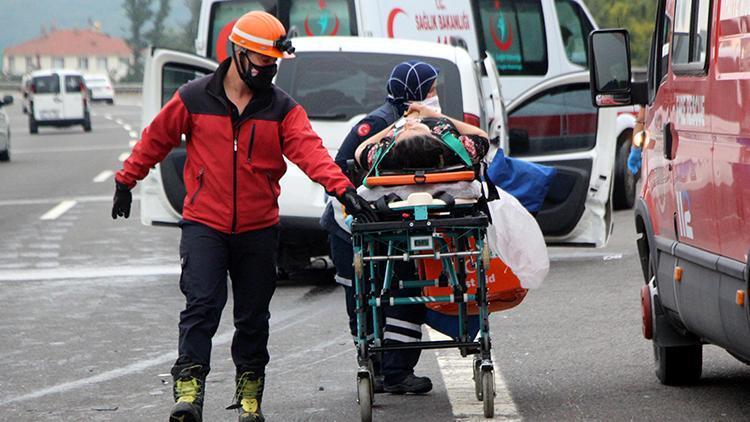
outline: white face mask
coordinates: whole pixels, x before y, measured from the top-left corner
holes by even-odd
[[[437,113],[441,113],[441,108],[438,96],[436,94],[435,96],[429,97],[422,101],[418,103],[431,108],[432,109]]]

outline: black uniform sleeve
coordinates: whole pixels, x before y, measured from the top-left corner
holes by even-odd
[[[345,173],[347,170],[347,160],[354,159],[355,152],[358,146],[364,141],[384,129],[387,125],[384,119],[376,117],[367,116],[356,124],[350,131],[342,143],[335,158],[335,161]]]

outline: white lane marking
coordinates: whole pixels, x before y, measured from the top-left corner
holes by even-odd
[[[123,124],[123,126],[122,126],[124,130],[130,132],[128,131],[132,131],[132,126],[128,124]]]
[[[138,141],[138,139],[131,139],[129,142],[129,147],[131,147],[131,148],[135,146]]]
[[[107,180],[113,175],[113,171],[109,170],[104,170],[96,176],[94,177],[93,182],[96,183],[101,183]]]
[[[36,205],[55,204],[65,200],[71,199],[81,203],[102,202],[112,202],[112,195],[106,196],[102,195],[96,196],[82,196],[70,198],[50,198],[28,199],[22,199],[0,200],[0,206],[15,206]],[[140,195],[133,195],[133,201],[140,200]],[[51,228],[48,232],[53,233]]]
[[[151,358],[138,361],[124,367],[118,368],[93,376],[59,384],[18,396],[0,400],[0,406],[31,400],[46,396],[65,392],[108,381],[139,372],[151,367],[161,365],[174,360],[177,356],[176,352],[172,351]],[[311,312],[307,309],[302,308],[271,320],[271,326],[270,333],[276,333],[314,318],[319,318],[323,310]],[[214,346],[222,345],[230,342],[234,336],[234,328],[213,338],[212,342]],[[278,326],[288,320],[293,320],[285,325]],[[307,315],[297,317],[305,312]]]
[[[549,251],[549,258],[551,262],[570,262],[579,261],[602,260],[602,261],[619,260],[626,256],[630,255],[630,253],[614,252],[563,252]]]
[[[113,118],[111,114],[106,114],[105,113],[104,118],[108,120],[112,120],[112,118]]]
[[[130,130],[129,135],[132,138],[138,138],[138,133],[135,131],[134,130]]]
[[[130,152],[125,152],[119,155],[118,159],[120,162],[124,162],[130,155]]]
[[[103,278],[137,276],[136,277],[167,275],[179,275],[181,267],[177,265],[162,265],[140,266],[136,267],[130,266],[98,267],[100,266],[86,267],[78,267],[58,268],[54,270],[46,270],[42,269],[36,270],[12,271],[0,271],[0,281],[19,281],[75,279]]]
[[[456,349],[441,349],[436,351],[437,358],[453,413],[455,421],[481,421],[486,420],[483,415],[483,404],[476,399],[473,380],[472,357],[463,358]],[[495,388],[496,394],[494,401],[495,407],[495,414],[494,421],[521,421],[518,410],[510,394],[497,362],[493,356]],[[450,338],[432,329],[427,329],[427,337],[431,340],[450,340]]]
[[[78,203],[74,200],[64,200],[56,206],[40,217],[40,220],[54,220],[58,218]]]
[[[40,148],[26,149],[13,150],[13,154],[35,154],[50,153],[73,152],[87,152],[94,151],[117,150],[122,148],[121,146],[107,145],[93,145],[89,146],[64,147],[54,148],[48,148],[44,149]]]
[[[124,121],[123,120],[118,118],[119,119],[115,119],[115,122],[119,125],[123,125]]]

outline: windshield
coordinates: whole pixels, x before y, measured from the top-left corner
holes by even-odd
[[[275,0],[234,0],[236,1],[218,2],[213,4],[211,9],[210,16],[209,37],[207,47],[207,56],[218,61],[222,61],[231,54],[229,44],[227,40],[235,21],[241,16],[246,13],[253,10],[263,10],[276,15],[276,4]]]
[[[546,75],[548,67],[547,50],[542,7],[540,0],[505,0],[501,1],[487,0],[481,0],[479,9],[486,48],[495,61],[500,75]]]
[[[460,120],[463,120],[463,110],[461,84],[459,71],[454,63],[441,59],[388,54],[336,52],[310,52],[297,54],[297,58],[280,62],[276,85],[288,93],[304,107],[311,119],[346,121],[357,115],[369,113],[382,105],[386,97],[386,86],[387,78],[394,66],[402,61],[419,60],[427,62],[440,69],[440,75],[438,79],[438,93],[443,113]]]
[[[54,75],[34,77],[32,81],[34,88],[34,92],[39,94],[52,93],[60,93],[60,84],[58,75],[54,73]]]
[[[297,36],[317,36],[324,35],[333,36],[337,35],[341,36],[356,35],[356,27],[352,18],[353,12],[353,0],[329,0],[325,1],[315,0],[298,0],[291,3],[289,11],[290,32]]]

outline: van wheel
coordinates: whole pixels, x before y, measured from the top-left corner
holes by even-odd
[[[655,373],[660,382],[665,385],[678,385],[691,384],[696,382],[700,379],[702,370],[702,345],[679,346],[673,347],[665,347],[659,346],[654,340],[653,344],[655,363]]]
[[[112,105],[114,104],[114,100],[112,99],[107,99],[106,101],[108,105]]]
[[[10,154],[9,149],[7,149],[3,151],[0,151],[0,162],[6,162],[10,160]]]
[[[91,122],[89,113],[87,112],[85,115],[83,124],[82,125],[85,132],[90,132],[92,128],[91,127]]]
[[[618,139],[618,148],[616,154],[614,175],[613,198],[613,205],[615,210],[626,209],[631,209],[634,205],[636,193],[636,187],[640,174],[633,175],[627,167],[627,162],[630,151],[632,132],[631,130],[625,130]]]
[[[29,119],[29,130],[30,134],[37,134],[38,132],[38,125],[32,114],[30,112]]]

